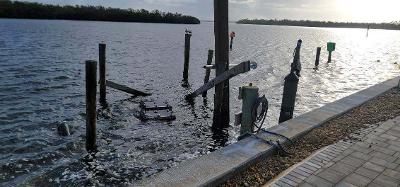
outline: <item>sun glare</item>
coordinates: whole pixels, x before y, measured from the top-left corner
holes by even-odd
[[[349,18],[357,22],[385,22],[396,21],[400,20],[400,11],[397,10],[400,6],[400,0],[337,0],[338,9],[344,16]]]

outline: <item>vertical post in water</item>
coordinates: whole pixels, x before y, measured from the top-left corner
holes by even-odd
[[[86,61],[86,147],[87,151],[94,151],[96,148],[96,93],[97,85],[96,81],[97,77],[97,62],[95,61]]]
[[[300,57],[300,53],[302,42],[302,41],[300,38],[297,42],[296,49],[295,47],[293,61],[291,65],[291,72],[295,72],[298,77],[300,77],[300,73],[302,68],[301,66]]]
[[[232,52],[233,44],[233,40],[235,37],[235,33],[236,32],[232,31],[229,36],[230,36],[230,46],[229,47]]]
[[[208,52],[208,56],[207,65],[212,65],[212,60],[214,55],[214,51],[213,50],[209,50]],[[206,68],[206,72],[204,80],[204,84],[208,83],[209,81],[211,70],[210,68]],[[202,95],[202,97],[207,97],[207,91],[205,91]]]
[[[318,67],[319,65],[320,59],[321,47],[317,47],[317,51],[315,63],[315,67]]]
[[[235,38],[231,37],[230,42],[230,46],[229,47],[232,52],[233,44],[233,39]]]
[[[228,14],[228,0],[214,0],[214,23],[215,45],[215,55],[216,77],[228,70],[229,66],[229,37]],[[229,120],[230,116],[229,107],[229,79],[215,86],[214,107],[213,128],[224,128],[229,127]]]
[[[281,106],[281,110],[279,119],[279,123],[280,123],[284,122],[293,118],[293,114],[294,110],[296,97],[297,93],[299,79],[301,68],[300,58],[301,40],[299,40],[296,47],[295,52],[294,60],[291,66],[291,71],[289,75],[285,77],[284,88],[283,97]]]
[[[327,45],[327,49],[329,53],[328,59],[328,63],[332,62],[331,61],[332,56],[332,52],[335,51],[336,43],[330,42],[328,42]]]
[[[279,119],[279,123],[280,123],[284,122],[293,118],[293,113],[295,105],[295,101],[298,87],[299,78],[296,74],[295,72],[291,72],[288,76],[285,77],[284,89],[282,102],[280,115]]]
[[[190,52],[190,40],[192,35],[191,31],[186,30],[185,37],[185,41],[184,58],[184,66],[183,77],[183,81],[188,81],[189,73],[189,68]]]
[[[102,43],[100,43],[99,46],[99,73],[100,79],[99,77],[100,87],[100,97],[99,101],[101,105],[106,106],[106,44]]]
[[[329,51],[328,58],[328,63],[332,62],[331,61],[332,55],[332,51]]]

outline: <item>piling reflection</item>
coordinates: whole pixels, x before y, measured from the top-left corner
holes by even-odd
[[[226,146],[229,139],[229,134],[227,129],[225,128],[218,128],[214,127],[219,125],[213,125],[212,130],[212,136],[211,136],[213,140],[213,147],[212,145],[209,149],[211,152],[216,150],[222,147]]]

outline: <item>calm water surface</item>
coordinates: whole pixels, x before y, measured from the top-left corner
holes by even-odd
[[[235,141],[239,127],[230,127],[225,135],[211,131],[213,100],[213,91],[209,92],[207,100],[198,97],[193,107],[182,100],[186,94],[202,85],[204,74],[202,67],[206,62],[208,49],[213,49],[213,23],[204,23],[200,25],[183,25],[97,22],[25,20],[0,19],[0,185],[32,184],[36,185],[55,184],[73,185],[128,184],[189,159],[203,155]],[[258,69],[231,79],[231,116],[240,111],[241,101],[237,100],[238,87],[250,83],[260,86],[260,94],[265,94],[271,104],[265,127],[277,125],[284,76],[288,74],[293,52],[297,39],[301,38],[303,42],[301,57],[303,68],[296,105],[296,116],[398,75],[400,59],[400,31],[371,30],[368,39],[364,29],[339,29],[241,25],[232,24],[230,28],[236,32],[234,48],[230,55],[231,63],[252,60],[259,63]],[[84,61],[98,58],[98,42],[107,42],[108,79],[139,89],[153,93],[150,97],[133,97],[124,93],[108,90],[109,111],[101,112],[98,121],[98,142],[100,149],[96,155],[86,155],[84,148],[85,116]],[[171,122],[141,122],[137,118],[139,101],[167,100],[172,106],[177,119]],[[184,31],[186,27],[193,30],[190,71],[190,89],[181,88],[183,61]],[[66,123],[72,127],[73,133],[70,137],[60,137],[55,129],[59,123]],[[333,63],[326,64],[327,54],[325,46],[328,41],[337,42],[337,50],[333,53]],[[319,71],[314,71],[315,49],[319,46],[323,47]]]

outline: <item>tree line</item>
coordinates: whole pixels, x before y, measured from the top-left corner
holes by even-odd
[[[237,23],[242,24],[248,24],[269,25],[279,25],[294,26],[315,27],[325,27],[346,28],[360,28],[381,29],[396,30],[400,30],[400,23],[399,21],[395,21],[388,23],[363,23],[341,22],[330,22],[318,21],[302,20],[298,21],[285,19],[281,20],[273,19],[265,20],[267,19],[252,19],[254,20],[246,19],[242,19],[237,22]]]
[[[178,13],[162,12],[158,10],[149,11],[142,9],[138,10],[132,9],[106,8],[101,6],[63,6],[26,2],[4,0],[0,0],[0,18],[38,19],[52,19],[75,20],[100,21],[130,22],[140,22],[163,23],[195,24],[199,24],[200,20],[196,17],[185,15]]]

